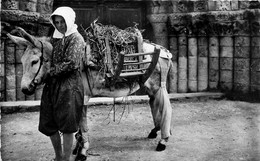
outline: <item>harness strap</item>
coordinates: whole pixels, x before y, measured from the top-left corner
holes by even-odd
[[[40,41],[41,45],[41,53],[42,53],[40,57],[40,65],[35,75],[30,84],[30,86],[35,86],[35,79],[39,73],[42,66],[44,59],[43,54],[44,48],[43,50],[43,45],[42,41]]]
[[[41,47],[41,53],[42,53],[40,57],[40,65],[34,78],[35,79],[39,72],[42,66],[43,62],[43,45],[42,41],[40,41],[42,49]]]

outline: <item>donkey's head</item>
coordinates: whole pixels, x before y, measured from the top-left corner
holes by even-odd
[[[6,34],[12,41],[18,45],[27,47],[23,55],[22,56],[21,60],[23,67],[23,74],[21,82],[21,88],[23,93],[29,95],[33,94],[35,91],[37,85],[41,84],[49,71],[50,65],[50,58],[52,50],[52,46],[48,39],[46,37],[38,38],[35,37],[29,34],[23,29],[18,27],[11,33],[19,33],[20,36],[15,36],[10,34]]]

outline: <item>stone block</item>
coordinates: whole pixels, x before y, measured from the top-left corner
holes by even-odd
[[[187,57],[187,47],[185,46],[179,46],[179,57]]]
[[[259,48],[260,44],[260,37],[258,36],[252,36],[251,41],[251,46],[258,46]]]
[[[260,58],[260,46],[252,46],[251,49],[251,58],[254,58],[252,59],[256,58]]]
[[[170,13],[174,13],[179,12],[178,9],[178,1],[171,1],[170,12]]]
[[[231,47],[233,46],[233,38],[230,36],[221,36],[220,39],[220,45],[219,43],[220,46]]]
[[[155,36],[167,36],[168,32],[167,34],[167,28],[166,23],[152,23],[153,31]]]
[[[216,11],[217,9],[217,1],[208,1],[208,10],[211,11]]]
[[[178,80],[187,80],[188,76],[187,74],[187,70],[183,69],[178,69]]]
[[[233,53],[234,49],[232,46],[220,46],[220,57],[227,57],[232,58],[233,57]]]
[[[149,21],[149,22],[153,24],[154,23],[166,23],[168,19],[168,15],[166,14],[150,14],[148,15],[147,16],[147,17]]]
[[[9,89],[11,90],[6,90],[6,101],[16,101],[16,89]]]
[[[177,62],[178,56],[178,52],[179,54],[178,50],[172,50],[170,51],[172,54],[172,60],[173,62]]]
[[[260,85],[260,80],[259,82],[260,78],[260,72],[258,72],[252,71],[251,74],[251,84],[254,85]]]
[[[236,58],[234,60],[234,70],[241,71],[249,71],[250,67],[250,59]]]
[[[15,66],[16,71],[15,69],[15,71],[17,76],[22,76],[23,74],[23,65],[21,63],[17,63]]]
[[[42,13],[40,14],[52,13],[53,7],[53,0],[38,0],[37,7],[37,12]]]
[[[182,80],[178,79],[178,90],[177,88],[178,92],[179,93],[187,93],[188,89],[187,80]]]
[[[188,56],[193,56],[197,57],[197,53],[198,49],[196,45],[190,45],[189,43],[188,48]]]
[[[35,0],[36,1],[28,0],[22,0],[24,1],[20,1],[19,5],[19,9],[22,11],[32,12],[36,12],[37,10],[37,6],[36,8],[37,1]]]
[[[208,37],[203,36],[199,36],[198,39],[198,46],[208,46]]]
[[[209,49],[209,57],[219,57],[219,46],[210,46]]]
[[[38,30],[37,35],[41,37],[42,36],[49,36],[50,34],[50,26],[42,25],[39,24],[38,26]]]
[[[230,1],[217,1],[216,6],[216,10],[221,11],[230,11],[231,10],[231,6]]]
[[[179,47],[180,46],[186,46],[187,44],[187,37],[185,36],[180,36],[178,40]]]
[[[25,96],[22,92],[20,87],[17,87],[16,90],[16,100],[19,101],[24,101],[25,100]]]
[[[235,46],[235,50],[234,55],[235,58],[249,58],[250,56],[250,47],[248,46],[243,47],[237,46]]]
[[[255,94],[260,95],[260,85],[250,85],[250,92]]]
[[[198,91],[201,92],[209,90],[208,89],[208,81],[207,80],[203,81],[205,80],[199,80],[198,83]]]
[[[197,80],[197,58],[195,57],[189,57],[189,62],[188,60],[189,64],[188,66],[189,76],[188,74],[189,80]]]
[[[13,64],[5,64],[5,71],[6,73],[4,74],[9,75],[14,75],[15,73],[15,65]]]
[[[234,83],[245,84],[249,85],[250,83],[250,79],[249,70],[246,70],[242,71],[234,71]]]
[[[212,57],[219,57],[219,41],[217,37],[210,37],[209,40],[209,56]]]
[[[243,93],[241,94],[246,94],[250,91],[250,87],[249,84],[234,83],[233,91]]]
[[[193,1],[178,1],[177,6],[178,12],[184,12],[182,13],[189,12],[193,12],[194,10],[194,5]]]
[[[200,68],[202,69],[198,69],[198,80],[201,81],[207,81],[209,76],[208,75],[208,68]]]
[[[231,9],[232,11],[240,9],[239,8],[239,4],[238,0],[236,1],[231,1]]]
[[[209,91],[214,91],[218,90],[219,82],[209,82]]]
[[[2,4],[2,9],[13,10],[18,10],[19,8],[19,1],[17,0],[2,0],[1,6]]]
[[[169,49],[172,50],[177,50],[178,48],[178,38],[176,37],[170,37],[169,42]]]
[[[4,63],[5,62],[4,57],[4,50],[0,50],[0,63]]]
[[[4,63],[0,63],[0,76],[4,76],[5,74],[5,64]]]
[[[6,89],[9,90],[17,88],[16,87],[16,79],[15,75],[7,75],[6,78]]]
[[[214,58],[210,57],[209,60],[209,69],[218,70],[219,70],[219,58]]]
[[[260,59],[252,59],[251,61],[251,65],[250,66],[252,71],[256,72],[260,72]]]
[[[239,8],[242,9],[248,9],[250,4],[250,1],[239,1]]]
[[[167,36],[157,36],[154,38],[154,42],[159,45],[164,46],[162,47],[168,48],[168,41]]]
[[[233,74],[232,70],[220,70],[220,82],[225,82],[232,83],[233,81]]]
[[[209,82],[218,82],[219,80],[219,70],[210,69],[209,72]]]
[[[250,45],[250,37],[240,36],[236,36],[234,40],[235,40],[234,43],[234,45],[240,47],[241,46],[245,47],[245,46],[249,47]]]
[[[187,57],[179,57],[178,60],[178,70],[182,69],[186,70],[187,68],[187,60],[188,62]]]
[[[21,87],[22,75],[16,75],[16,88],[19,88],[21,91]]]
[[[197,38],[193,37],[189,37],[188,40],[188,45],[191,46],[197,46]]]
[[[6,62],[6,63],[10,64],[14,64],[15,62],[15,46],[11,46],[9,45],[5,47]]]
[[[226,92],[224,91],[228,92],[232,90],[233,88],[233,83],[227,82],[220,82],[219,84],[220,90]]]
[[[197,90],[198,86],[197,88],[198,82],[195,80],[188,80],[188,91],[191,92],[197,92],[198,88]]]
[[[6,41],[1,40],[3,41],[0,41],[1,42],[0,53],[0,63],[4,63],[4,46],[5,48],[4,42]]]
[[[4,76],[0,76],[0,91],[2,91],[6,89],[5,86],[5,81],[6,83],[5,78]]]
[[[198,46],[198,57],[208,57],[208,46]]]
[[[198,0],[200,1],[194,1],[194,11],[197,12],[203,12],[208,11],[208,8],[207,1],[203,0]]]
[[[16,49],[15,51],[15,55],[16,63],[21,63],[21,59],[24,53],[24,50],[22,49]]]
[[[208,67],[208,58],[206,57],[198,57],[198,69],[207,69]]]
[[[38,23],[39,23],[51,26],[51,23],[49,22],[49,18],[51,14],[40,14],[39,16]]]
[[[5,100],[5,91],[0,91],[0,102],[4,102]]]
[[[225,70],[232,70],[233,68],[233,58],[220,58],[220,69]]]
[[[178,86],[177,81],[178,83],[178,79],[177,70],[178,72],[177,67],[177,62],[173,62],[172,69],[168,72],[171,73],[167,76],[169,76],[168,79],[168,87],[169,93],[177,93],[177,88]]]

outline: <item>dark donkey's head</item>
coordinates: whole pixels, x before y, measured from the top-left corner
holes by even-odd
[[[21,36],[15,36],[10,34],[6,34],[12,41],[18,45],[27,47],[23,54],[21,60],[23,67],[23,74],[21,82],[21,88],[23,93],[29,95],[33,94],[35,91],[37,85],[41,84],[49,71],[50,65],[50,59],[51,53],[53,48],[48,38],[44,37],[40,38],[37,38],[29,34],[23,29],[19,27],[12,32],[12,34],[17,33]]]

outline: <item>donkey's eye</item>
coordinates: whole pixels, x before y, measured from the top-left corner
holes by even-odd
[[[32,66],[38,63],[39,60],[33,60],[32,62]]]

